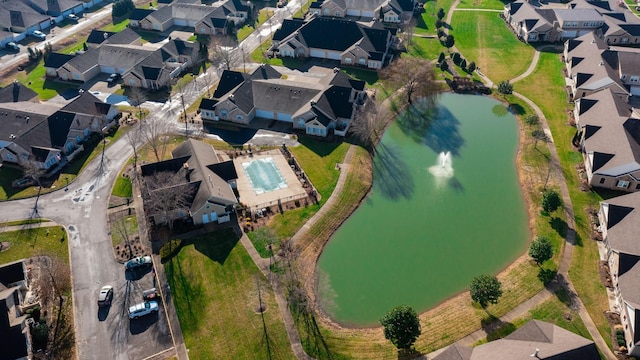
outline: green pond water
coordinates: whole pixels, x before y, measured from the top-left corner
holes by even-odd
[[[360,326],[376,325],[385,312],[400,304],[407,304],[422,312],[467,288],[471,278],[481,274],[496,274],[524,251],[529,237],[527,213],[518,182],[515,160],[518,145],[517,120],[498,101],[485,97],[468,95],[444,94],[439,97],[437,115],[430,120],[421,113],[401,116],[385,132],[374,161],[374,183],[372,192],[355,212],[338,230],[326,246],[318,265],[318,288],[322,308],[338,322]]]

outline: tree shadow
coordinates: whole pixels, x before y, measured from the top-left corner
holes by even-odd
[[[539,270],[537,277],[543,283],[545,287],[552,285],[553,281],[556,279],[557,271],[558,270],[552,269],[547,269],[540,267]]]
[[[568,226],[566,222],[562,219],[558,217],[552,217],[549,222],[551,228],[555,230],[561,237],[566,239],[567,232]]]
[[[401,156],[397,148],[381,143],[376,148],[373,164],[375,178],[374,189],[379,190],[384,197],[395,201],[402,198],[409,199],[415,190],[415,186],[411,172],[408,166]]]
[[[407,349],[398,349],[397,354],[397,359],[400,360],[421,359],[426,359],[426,354],[419,351],[414,348],[411,348]]]
[[[514,103],[510,103],[509,106],[510,111],[514,114],[517,115],[521,115],[525,114],[526,110],[520,104]]]
[[[300,339],[306,352],[311,356],[317,359],[333,359],[335,358],[330,349],[322,333],[319,328],[314,315],[310,312],[306,311],[300,312],[291,311],[294,312],[294,320],[298,323],[298,327],[303,330],[300,335]]]
[[[492,107],[492,113],[497,117],[503,117],[509,114],[509,111],[507,107],[500,103],[501,104],[497,104]]]
[[[128,281],[136,281],[141,279],[152,270],[152,266],[141,266],[136,268],[131,269],[127,269],[125,272],[125,279]]]

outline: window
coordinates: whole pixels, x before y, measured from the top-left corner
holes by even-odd
[[[632,82],[638,82],[639,80],[639,76],[630,76],[630,77],[629,81]]]
[[[600,178],[599,183],[600,184],[604,184],[605,180],[605,178]]]
[[[135,80],[133,79],[129,79],[129,85],[131,86],[135,86],[136,84]]]
[[[228,111],[226,109],[222,109],[220,112],[220,116],[223,118],[227,118],[228,114]]]
[[[347,56],[344,60],[345,64],[350,64],[352,63],[352,59],[348,57]]]
[[[236,116],[236,120],[239,121],[243,121],[244,119],[243,115],[239,114],[237,115]]]
[[[616,186],[619,188],[628,188],[629,184],[629,182],[627,181],[619,180]]]
[[[640,189],[640,183],[636,184],[636,185],[635,189],[638,190]]]
[[[359,59],[359,64],[364,65],[366,64],[366,59],[362,57]]]
[[[336,11],[335,14],[336,17],[340,17],[341,16],[341,12],[340,11]]]
[[[324,14],[326,15],[330,15],[330,10],[327,8],[324,9]]]
[[[80,80],[80,74],[78,73],[73,73],[73,78],[76,80]]]

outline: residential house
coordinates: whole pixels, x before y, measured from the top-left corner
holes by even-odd
[[[538,320],[532,320],[527,323],[504,338],[486,343],[472,348],[456,343],[450,346],[441,353],[433,357],[433,360],[507,360],[526,359],[569,360],[599,360],[600,356],[594,342],[551,323]]]
[[[48,77],[57,77],[57,70],[68,62],[75,57],[75,55],[58,53],[56,52],[49,52],[44,58],[44,63],[43,63],[45,70],[45,75]]]
[[[84,5],[83,1],[77,0],[27,0],[30,6],[40,13],[43,14],[50,15],[55,17],[60,16],[66,16],[70,14],[81,14],[84,10]]]
[[[142,43],[140,35],[130,28],[126,28],[119,32],[109,32],[98,30],[92,30],[86,41],[87,46],[91,48],[97,48],[101,45],[107,44],[118,45],[142,45]]]
[[[285,79],[279,71],[268,65],[263,65],[250,74],[247,74],[228,70],[224,71],[212,99],[202,99],[199,108],[204,125],[225,122],[242,125],[247,125],[255,118],[269,119],[291,124],[292,129],[300,130],[310,135],[325,137],[331,135],[345,136],[354,117],[355,109],[365,99],[364,82],[353,79],[338,69],[323,72],[314,67],[308,73],[290,72]]]
[[[617,92],[629,93],[629,90],[621,76],[631,74],[620,74],[621,71],[631,71],[626,63],[623,66],[624,70],[620,66],[618,54],[616,50],[610,48],[602,38],[595,33],[589,33],[576,39],[572,39],[565,42],[564,59],[566,66],[566,83],[570,88],[571,95],[574,100],[594,93],[610,87]],[[630,77],[625,81],[631,81]]]
[[[236,0],[225,0],[216,2],[211,5],[184,3],[176,2],[159,8],[153,12],[145,13],[137,10],[132,13],[133,18],[133,22],[130,22],[131,26],[136,26],[146,30],[166,31],[173,26],[191,27],[199,34],[227,34],[228,23],[232,23],[236,26],[245,22],[252,12],[253,6],[250,1]]]
[[[606,253],[602,259],[608,262],[615,302],[614,310],[619,312],[625,334],[625,345],[628,355],[636,357],[640,356],[640,291],[638,287],[638,282],[640,278],[640,245],[637,241],[638,224],[640,223],[640,193],[637,192],[601,201],[598,215],[599,223],[606,249]]]
[[[0,28],[16,33],[31,33],[36,30],[42,30],[51,26],[51,19],[48,15],[40,14],[26,3],[18,0],[11,1],[0,2]]]
[[[310,6],[309,13],[317,16],[334,17],[341,18],[348,17],[352,17],[368,19],[378,19],[387,23],[407,23],[411,18],[416,5],[415,0],[368,0],[364,1],[360,0],[321,0],[313,2]]]
[[[134,8],[136,9],[132,10],[129,16],[129,25],[130,27],[139,28],[140,26],[140,21],[141,21],[149,15],[156,11],[155,9],[150,9]]]
[[[57,76],[63,80],[70,81],[87,82],[102,73],[110,74],[114,73],[121,74],[125,86],[138,87],[146,89],[158,89],[168,85],[172,79],[194,64],[199,61],[198,44],[177,39],[170,40],[159,48],[151,46],[140,45],[139,37],[131,36],[132,30],[128,29],[123,35],[117,34],[110,36],[98,47],[92,48],[68,61],[56,69]]]
[[[12,32],[7,31],[3,30],[0,27],[0,48],[4,48],[7,43],[14,41],[14,33]]]
[[[379,22],[374,22],[367,24],[345,19],[318,17],[313,16],[310,20],[285,19],[281,28],[274,33],[272,49],[281,57],[306,58],[310,57],[315,58],[336,60],[345,65],[352,66],[361,66],[373,69],[381,69],[389,59],[389,49],[393,39],[390,31],[384,28],[383,24]]]
[[[55,173],[79,151],[83,149],[83,144],[92,133],[102,133],[103,129],[108,129],[115,125],[114,119],[118,112],[117,107],[103,103],[86,91],[64,107],[23,101],[0,103],[0,159],[3,164],[11,164],[18,167],[33,166],[44,170],[47,175]]]
[[[0,352],[0,360],[25,360],[30,359],[32,355],[30,330],[27,322],[27,316],[24,312],[25,295],[29,286],[28,281],[27,270],[23,260],[20,260],[0,266],[0,347],[3,349]]]
[[[640,114],[629,105],[627,100],[628,95],[624,93],[617,93],[610,88],[576,100],[574,115],[578,131],[576,138],[584,157],[585,173],[590,186],[633,192],[640,190]]]
[[[23,102],[30,101],[37,102],[39,101],[37,93],[29,88],[23,85],[16,80],[10,85],[0,89],[0,103],[19,102]]]
[[[169,191],[176,191],[176,188],[188,195],[186,203],[179,205],[171,210],[177,218],[190,219],[197,225],[212,223],[222,223],[229,222],[238,200],[233,189],[237,175],[232,161],[220,162],[216,153],[212,146],[206,143],[189,138],[172,152],[172,159],[143,165],[140,167],[143,180],[143,197],[147,214],[157,224],[162,224],[168,222],[162,213],[149,202],[153,192],[163,194]],[[180,183],[171,183],[159,188],[150,188],[148,179],[160,172],[169,172],[180,176]],[[167,190],[170,186],[174,190]]]

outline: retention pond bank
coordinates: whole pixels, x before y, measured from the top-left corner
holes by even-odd
[[[499,103],[491,98],[467,95],[445,94],[439,98],[437,116],[430,118],[422,113],[404,114],[386,130],[374,160],[374,180],[373,191],[328,243],[318,263],[319,285],[318,292],[323,309],[340,323],[359,326],[377,325],[382,315],[395,306],[406,303],[421,312],[467,288],[471,278],[481,274],[496,274],[523,252],[530,236],[526,209],[518,181],[515,158],[518,146],[518,121]]]

